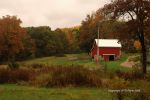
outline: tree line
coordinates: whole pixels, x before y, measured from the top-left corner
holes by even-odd
[[[74,34],[73,37],[69,37],[68,35],[72,34],[73,32],[77,33],[77,30],[67,29],[68,30],[66,31],[71,30],[71,33],[68,33],[66,32],[62,29],[57,29],[53,31],[51,29],[49,26],[30,27],[21,27],[21,25],[22,21],[18,18],[15,16],[5,16],[1,18],[0,19],[0,62],[11,62],[19,60],[23,60],[35,58],[39,57],[56,56],[62,56],[67,53],[76,53],[80,51],[79,47],[78,46],[75,41],[76,41],[76,38]]]

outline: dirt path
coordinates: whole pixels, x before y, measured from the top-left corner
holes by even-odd
[[[131,68],[133,68],[131,67],[135,65],[135,62],[131,61],[130,62],[128,57],[127,60],[119,65],[122,65],[120,66]]]
[[[131,67],[135,65],[135,62],[131,61],[130,63],[128,60],[128,58],[126,61],[121,64],[121,66],[131,68],[133,68]],[[148,68],[146,69],[150,71],[150,67],[146,67]],[[150,66],[150,65],[149,64],[149,66]]]
[[[133,64],[134,65],[136,64],[134,62],[130,62],[127,60],[120,65],[124,67],[132,68]]]

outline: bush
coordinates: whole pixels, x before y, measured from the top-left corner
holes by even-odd
[[[13,62],[8,63],[8,67],[11,69],[18,69],[20,67],[18,63],[13,61]]]
[[[117,74],[115,75],[126,80],[132,81],[137,80],[141,80],[150,81],[150,74],[148,74],[144,75],[141,71],[139,67],[134,66],[132,72],[122,72],[118,70],[117,70],[115,74]]]
[[[127,89],[127,88],[129,85],[130,84],[129,81],[127,81],[118,77],[114,77],[116,78],[110,80],[109,83],[110,85],[109,86],[112,90],[116,90],[118,92],[111,92],[113,96],[112,99],[114,100],[114,98],[118,100],[124,100],[124,98],[125,98],[127,94],[121,90],[126,89]]]
[[[0,68],[0,83],[8,83],[10,79],[10,75],[8,74],[10,74],[10,70],[2,68],[1,70]]]
[[[58,67],[53,71],[51,75],[52,75],[52,79],[50,83],[49,81],[49,86],[66,86],[70,85],[77,86],[99,86],[101,85],[101,81],[100,76],[93,71],[91,71],[82,67],[78,66],[72,66],[68,67]]]
[[[19,69],[17,70],[11,71],[10,75],[12,76],[10,77],[10,79],[11,77],[10,82],[14,82],[13,83],[15,82],[24,81],[29,81],[32,76],[33,75],[30,75],[34,73],[32,72],[27,69]]]
[[[15,69],[17,70],[6,69],[2,68],[4,69],[0,69],[0,83],[16,83],[20,81],[29,81],[32,76],[33,72],[34,71],[31,72],[30,70],[26,69]]]
[[[75,86],[90,86],[97,87],[101,86],[101,78],[99,74],[94,71],[91,71],[87,69],[82,67],[83,66],[75,66],[71,65],[73,66],[54,66],[44,67],[38,70],[37,73],[41,74],[38,76],[33,80],[31,82],[32,86],[34,84],[37,86],[54,87],[58,87]]]
[[[42,64],[32,64],[28,67],[30,67],[35,69],[38,68],[46,67]]]
[[[141,56],[139,55],[135,56],[130,56],[128,59],[129,62],[133,61],[134,62],[142,61],[141,60]]]
[[[130,94],[130,98],[132,98],[134,100],[150,100],[150,96],[149,93],[147,93],[143,91],[142,91],[138,93],[134,93]]]
[[[30,81],[30,84],[38,87],[43,87],[47,86],[49,81],[51,80],[51,76],[48,74],[42,74],[36,77],[35,78],[34,80]]]
[[[42,87],[57,87],[78,86],[96,87],[100,87],[102,85],[100,73],[99,71],[89,70],[81,66],[73,66],[75,65],[67,66],[49,66],[39,65],[41,66],[37,69],[36,67],[35,69],[30,67],[26,68],[20,68],[15,70],[7,69],[0,69],[0,83],[24,83],[24,82],[29,84],[30,85]]]

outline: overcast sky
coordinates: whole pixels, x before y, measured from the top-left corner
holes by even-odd
[[[70,27],[78,25],[80,25],[82,20],[85,19],[86,15],[91,13],[101,7],[109,1],[111,0],[0,0],[0,18],[1,16],[10,15],[14,15],[21,19],[23,22],[22,26],[45,26],[43,25],[49,26],[53,29],[66,27]]]

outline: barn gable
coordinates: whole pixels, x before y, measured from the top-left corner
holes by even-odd
[[[91,50],[91,55],[94,59],[95,57],[95,56],[99,55],[100,56],[103,58],[104,58],[104,60],[108,61],[112,59],[112,60],[116,60],[120,58],[121,54],[121,47],[122,47],[119,41],[120,40],[114,39],[95,39],[93,46]],[[98,51],[99,49],[99,53]]]

